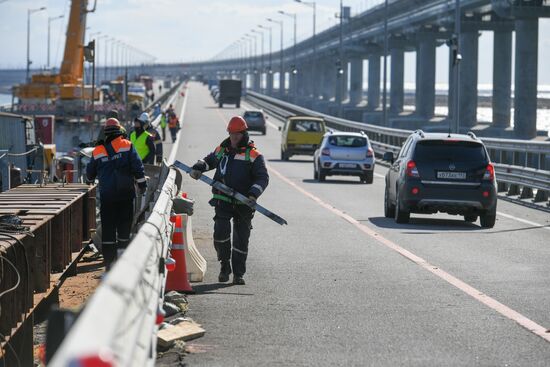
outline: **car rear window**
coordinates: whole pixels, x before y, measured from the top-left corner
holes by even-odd
[[[418,143],[415,148],[413,159],[418,162],[423,162],[437,160],[447,160],[457,162],[487,161],[487,159],[485,150],[482,144],[474,142],[462,141],[440,140],[426,140]]]
[[[295,120],[293,121],[292,122],[291,129],[292,131],[303,132],[323,132],[321,122],[317,121],[307,120]]]
[[[329,144],[340,147],[365,147],[367,144],[367,139],[363,137],[351,136],[330,136],[328,139]]]
[[[261,112],[253,111],[251,112],[246,112],[244,113],[244,117],[251,118],[260,118],[262,117],[262,113]]]

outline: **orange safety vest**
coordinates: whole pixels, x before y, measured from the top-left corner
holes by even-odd
[[[170,117],[169,124],[169,128],[176,128],[178,124],[178,118],[176,117]]]

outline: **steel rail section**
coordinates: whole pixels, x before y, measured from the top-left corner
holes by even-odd
[[[293,115],[304,115],[321,117],[330,128],[342,131],[363,131],[368,135],[376,155],[381,156],[386,152],[398,153],[401,146],[412,131],[408,130],[389,128],[346,120],[311,110],[255,92],[248,91],[247,99],[252,103],[256,104],[272,114],[283,119]],[[550,171],[515,165],[496,163],[495,169],[499,182],[546,191],[550,191]],[[512,140],[492,138],[481,138],[488,149],[503,153],[523,153],[527,160],[528,155],[539,155],[538,161],[539,167],[550,154],[550,142]]]
[[[154,366],[156,354],[157,313],[162,306],[165,278],[162,259],[167,258],[173,226],[169,219],[173,201],[178,191],[176,183],[178,171],[165,165],[166,178],[161,189],[157,191],[158,197],[151,214],[113,268],[107,273],[100,286],[91,297],[48,366],[69,366],[85,357],[109,355],[117,366]]]

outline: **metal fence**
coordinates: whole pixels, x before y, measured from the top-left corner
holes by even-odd
[[[523,198],[533,197],[533,189],[541,191],[535,196],[534,201],[547,201],[550,190],[550,171],[548,171],[550,156],[550,141],[531,141],[491,138],[480,138],[486,146],[495,164],[495,168],[500,184],[499,191],[508,191],[508,195],[519,195]],[[246,98],[251,102],[261,107],[270,113],[284,120],[289,116],[296,115],[304,115],[321,117],[330,128],[341,131],[363,131],[368,135],[376,154],[381,157],[386,152],[398,153],[401,147],[412,131],[378,126],[343,119],[314,111],[249,90]]]

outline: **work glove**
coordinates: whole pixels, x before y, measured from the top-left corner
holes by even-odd
[[[190,176],[194,179],[196,180],[200,178],[201,174],[206,170],[206,164],[204,161],[200,160],[192,166],[192,171],[190,172]]]
[[[192,170],[190,173],[190,175],[193,179],[198,180],[202,174],[203,173],[199,170],[193,169]]]
[[[147,187],[147,186],[144,182],[143,184],[139,184],[138,187],[138,192],[140,196],[141,196],[145,195]]]
[[[251,195],[249,195],[248,198],[249,205],[254,206],[256,203],[257,198],[255,196]]]

